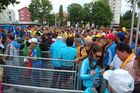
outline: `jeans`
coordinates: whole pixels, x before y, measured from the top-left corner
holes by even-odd
[[[33,86],[41,86],[41,82],[40,78],[41,74],[40,76],[41,71],[39,70],[32,69],[31,72],[31,81]],[[32,62],[32,67],[35,68],[41,68],[41,63],[39,62]]]

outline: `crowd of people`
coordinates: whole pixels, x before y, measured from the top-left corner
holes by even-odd
[[[70,62],[66,61],[52,60],[52,65],[54,69],[59,70],[79,70],[80,74],[79,76],[82,82],[82,90],[84,90],[84,93],[139,93],[140,89],[140,65],[139,63],[140,59],[139,54],[140,56],[139,49],[134,54],[135,45],[133,42],[131,46],[128,45],[129,41],[130,34],[129,30],[125,29],[120,29],[100,28],[96,29],[94,28],[86,29],[76,28],[64,27],[60,28],[52,27],[40,27],[34,26],[36,27],[30,27],[23,29],[18,28],[14,31],[5,31],[2,29],[0,29],[0,46],[1,52],[6,56],[1,58],[1,63],[4,63],[6,65],[20,66],[20,62],[17,57],[7,56],[8,55],[19,56],[19,50],[22,49],[24,50],[23,53],[24,56],[34,57],[34,59],[30,59],[24,58],[24,61],[27,61],[27,67],[40,68],[47,66],[47,62],[42,62],[43,60],[37,59],[42,57],[47,59],[50,55],[42,54],[42,51],[50,51],[51,55],[51,58],[56,59],[71,60]],[[11,79],[15,84],[19,84],[18,77],[20,75],[13,75],[19,71],[15,68],[10,68],[12,69],[7,70],[5,76]],[[33,77],[31,74],[33,86],[40,86],[39,76],[39,72],[35,70],[31,72],[35,75]],[[62,89],[68,79],[64,81],[65,75],[69,78],[71,74],[60,74],[60,80],[59,85]],[[51,87],[54,88],[57,81],[59,77],[58,76],[59,73],[55,72],[52,80]],[[74,64],[79,64],[79,69],[75,69],[77,65]],[[139,41],[138,44],[139,47]]]

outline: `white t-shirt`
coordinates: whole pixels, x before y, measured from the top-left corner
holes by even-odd
[[[114,58],[112,62],[111,62],[110,66],[114,67],[114,69],[120,69],[121,65],[122,65],[122,61],[120,59],[117,54],[114,56]]]

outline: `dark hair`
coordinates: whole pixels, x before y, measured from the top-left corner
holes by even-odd
[[[90,48],[88,56],[89,64],[90,68],[92,69],[96,69],[97,65],[98,66],[101,68],[103,68],[102,60],[104,59],[101,59],[97,62],[96,63],[94,66],[93,61],[94,60],[95,60],[92,54],[92,53],[96,54],[95,53],[99,52],[103,52],[103,50],[104,49],[100,46],[94,43],[93,43]],[[103,53],[102,54],[103,57]],[[101,57],[101,58],[102,58],[102,57]]]
[[[129,55],[130,54],[132,53],[132,50],[127,43],[121,42],[122,43],[118,43],[115,49],[122,52],[126,51]]]
[[[74,38],[72,37],[68,37],[66,40],[66,45],[72,47],[74,42]]]
[[[12,40],[14,40],[15,37],[14,34],[8,34],[7,37],[8,37]]]
[[[42,42],[46,42],[46,38],[45,35],[43,35],[41,36]]]

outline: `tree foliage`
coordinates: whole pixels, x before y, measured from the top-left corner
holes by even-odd
[[[0,0],[0,12],[5,9],[8,5],[13,4],[18,4],[19,2],[15,0]]]
[[[34,22],[34,20],[39,20],[37,21],[43,24],[43,22],[48,20],[49,19],[49,15],[50,15],[52,9],[52,5],[50,1],[48,0],[32,0],[30,5],[29,6],[29,10],[31,14],[31,18]]]
[[[120,23],[121,27],[125,27],[130,28],[131,26],[131,25],[132,11],[130,10],[128,11],[122,16],[121,15]],[[135,28],[137,26],[137,22],[138,18],[137,17],[137,13],[135,13],[134,20],[135,20],[134,25]]]
[[[92,9],[93,3],[86,3],[88,4],[84,4],[83,7],[83,20],[84,24],[87,24],[89,21],[91,23],[92,22],[91,18],[92,20]]]
[[[64,25],[63,24],[63,17],[64,19],[63,10],[63,6],[61,4],[59,10],[59,14],[60,26]]]
[[[104,26],[110,25],[113,18],[113,12],[112,14],[111,9],[108,3],[106,2],[104,1],[106,0],[103,0],[95,2],[92,9],[92,13],[93,19],[92,19],[95,24],[96,25],[101,26],[102,25],[106,25]]]
[[[83,8],[80,4],[74,3],[72,5],[71,3],[68,7],[69,19],[71,22],[71,24],[75,25],[77,23],[81,23],[81,22],[83,18]]]

